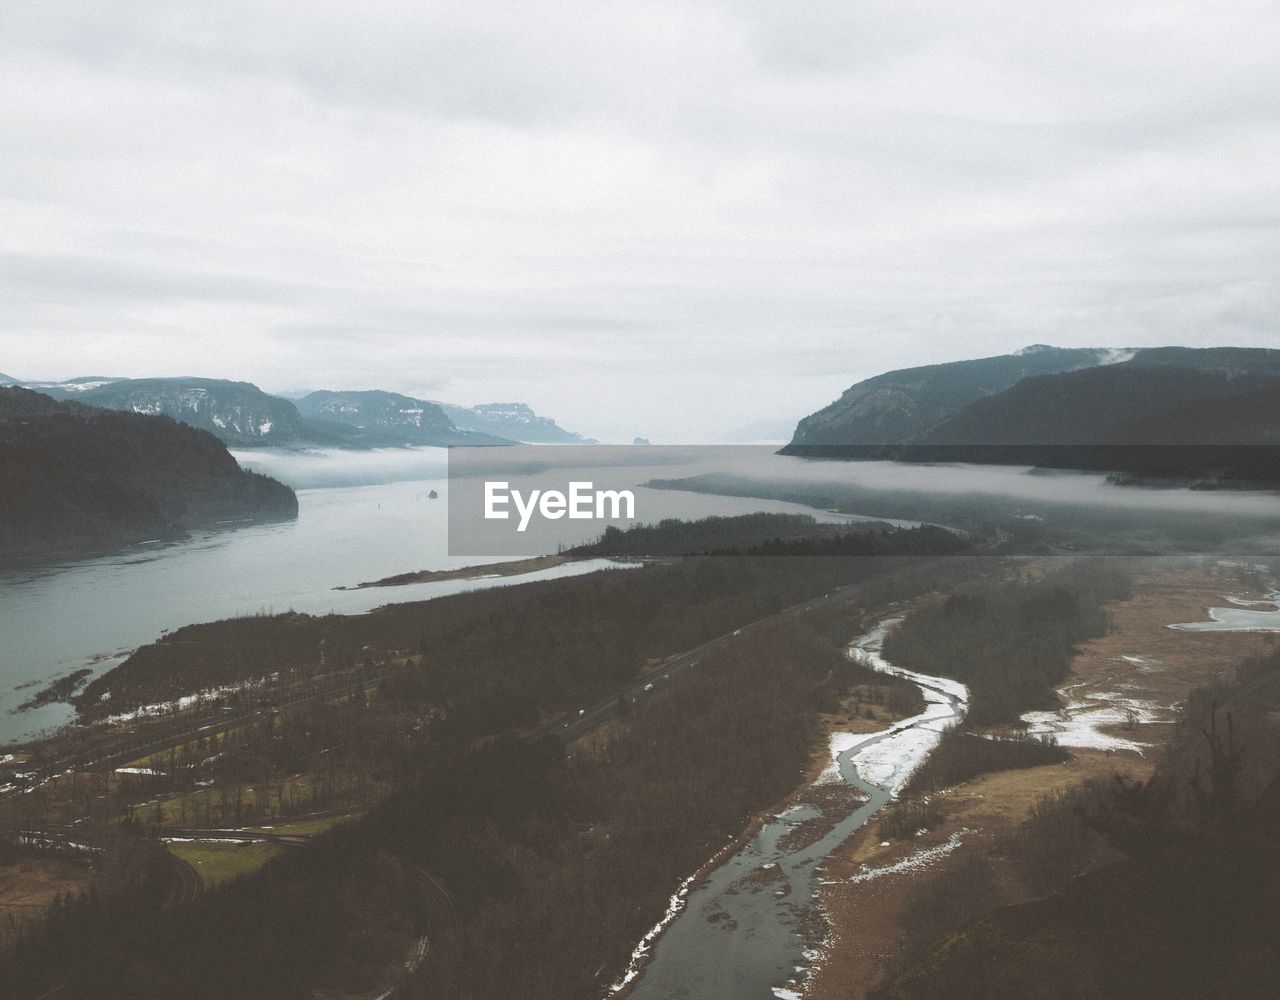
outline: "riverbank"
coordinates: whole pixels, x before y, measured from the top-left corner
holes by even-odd
[[[814,942],[822,935],[822,917],[814,905],[814,886],[832,852],[895,796],[947,726],[962,717],[968,694],[962,686],[945,679],[912,675],[904,679],[920,686],[922,698],[911,704],[912,713],[887,725],[877,708],[861,708],[864,692],[852,689],[837,712],[824,715],[821,728],[827,744],[814,754],[804,783],[779,807],[756,817],[733,848],[721,851],[672,904],[664,930],[647,938],[620,993],[636,1000],[654,1000],[694,994],[762,998],[793,996],[803,987]],[[900,672],[879,657],[887,622],[868,627],[849,649],[850,660],[901,688]]]
[[[441,570],[423,570],[395,575],[372,581],[366,581],[350,586],[337,586],[335,590],[342,591],[401,586],[450,580],[481,580],[520,575],[549,569],[582,558],[563,555],[546,555],[524,559]]]
[[[1242,588],[1221,568],[1211,571],[1169,565],[1136,575],[1131,598],[1110,605],[1111,631],[1080,646],[1061,690],[1067,691],[1059,736],[1072,759],[1060,764],[987,774],[931,796],[941,818],[918,836],[890,841],[879,838],[873,821],[838,849],[828,864],[818,898],[829,929],[809,985],[802,995],[808,1000],[859,1000],[884,981],[903,938],[905,911],[913,895],[934,879],[974,858],[991,867],[996,900],[1007,905],[1036,897],[1018,865],[999,850],[1001,838],[1028,818],[1038,801],[1093,779],[1119,774],[1131,780],[1150,776],[1172,727],[1173,708],[1195,688],[1232,669],[1241,658],[1274,649],[1266,637],[1255,633],[1181,632],[1167,628],[1170,623],[1195,619],[1227,593],[1240,593]],[[1127,716],[1134,704],[1160,710]]]

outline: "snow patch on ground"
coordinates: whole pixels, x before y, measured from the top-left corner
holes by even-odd
[[[145,705],[125,712],[114,714],[106,718],[103,722],[110,724],[133,721],[139,718],[171,714],[186,709],[203,702],[216,700],[229,695],[250,691],[278,678],[278,674],[273,674],[268,677],[249,680],[219,687],[204,689],[168,702]]]
[[[902,619],[891,619],[879,624],[848,649],[848,655],[857,662],[877,671],[906,679],[920,687],[926,706],[924,711],[877,734],[834,733],[831,738],[831,753],[837,761],[845,754],[862,780],[883,788],[896,798],[912,775],[938,743],[944,730],[959,721],[967,711],[969,696],[968,688],[958,681],[918,673],[889,663],[881,654],[885,632]],[[838,778],[838,765],[834,764],[820,775],[819,781],[828,781]]]
[[[1232,596],[1225,596],[1224,599],[1234,605],[1244,607],[1264,607],[1269,606],[1276,610],[1280,610],[1280,595],[1273,594],[1267,599],[1257,600],[1240,598]]]
[[[940,731],[923,728],[913,728],[898,733],[857,752],[851,759],[861,779],[886,789],[895,798],[899,795],[911,776],[941,739]]]
[[[939,859],[952,853],[959,845],[963,838],[973,831],[967,829],[961,829],[949,837],[947,841],[939,845],[916,852],[901,860],[892,864],[880,867],[862,866],[860,871],[845,881],[851,883],[868,882],[886,875],[923,869]],[[825,884],[835,884],[833,881]]]
[[[1280,591],[1270,591],[1265,600],[1254,600],[1228,596],[1223,598],[1234,607],[1212,607],[1207,609],[1210,621],[1177,623],[1166,626],[1172,629],[1184,631],[1260,631],[1271,632],[1280,631]],[[1253,610],[1257,608],[1267,608],[1270,610]]]
[[[1074,685],[1059,692],[1069,698],[1066,706],[1055,711],[1035,711],[1026,713],[1021,717],[1029,735],[1054,737],[1060,746],[1109,751],[1132,751],[1142,755],[1149,744],[1136,740],[1103,732],[1102,728],[1131,727],[1152,723],[1173,722],[1177,717],[1175,708],[1166,708],[1148,700],[1131,698],[1118,691],[1096,691],[1079,697],[1069,694],[1082,685]]]
[[[245,845],[256,843],[255,841],[237,838],[197,837],[161,836],[160,840],[166,843],[214,843]]]

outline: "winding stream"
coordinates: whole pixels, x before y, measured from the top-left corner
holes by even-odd
[[[880,656],[884,635],[897,619],[876,624],[850,646],[849,655],[876,669],[901,675],[921,687],[927,710],[878,734],[833,734],[833,764],[814,784],[842,781],[867,799],[842,816],[818,839],[794,847],[788,835],[800,823],[819,814],[814,805],[797,806],[767,820],[752,840],[673,902],[669,924],[656,929],[637,950],[634,965],[615,991],[629,985],[628,997],[637,1000],[673,1000],[679,998],[750,1000],[798,996],[796,982],[803,982],[809,966],[805,923],[817,919],[813,890],[824,860],[880,809],[895,798],[911,774],[935,746],[944,728],[964,716],[969,692],[959,683],[894,667]]]

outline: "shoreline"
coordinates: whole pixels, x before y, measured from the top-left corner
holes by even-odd
[[[481,564],[445,570],[423,570],[394,575],[371,581],[366,581],[353,585],[344,585],[331,588],[336,591],[351,591],[376,588],[384,588],[459,579],[472,579],[519,575],[550,568],[570,562],[579,561],[584,557],[559,554],[552,554],[489,564]]]

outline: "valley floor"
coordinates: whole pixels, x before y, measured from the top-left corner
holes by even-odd
[[[908,841],[881,841],[874,821],[847,841],[829,860],[819,897],[829,928],[805,996],[814,1000],[858,1000],[880,985],[889,971],[903,933],[902,917],[908,897],[921,885],[965,856],[984,855],[994,871],[997,898],[1004,905],[1034,897],[1015,865],[995,850],[1000,837],[1027,818],[1038,799],[1090,779],[1118,774],[1134,778],[1149,776],[1174,725],[1175,707],[1191,690],[1230,672],[1241,659],[1273,650],[1275,638],[1259,633],[1197,633],[1169,629],[1168,624],[1205,618],[1206,608],[1221,604],[1225,595],[1246,596],[1232,575],[1184,568],[1156,570],[1134,578],[1133,597],[1110,606],[1112,629],[1107,635],[1081,645],[1062,690],[1069,690],[1067,701],[1096,713],[1112,705],[1112,714],[1095,727],[1066,727],[1061,740],[1073,757],[1065,763],[984,775],[934,795],[946,819]]]

